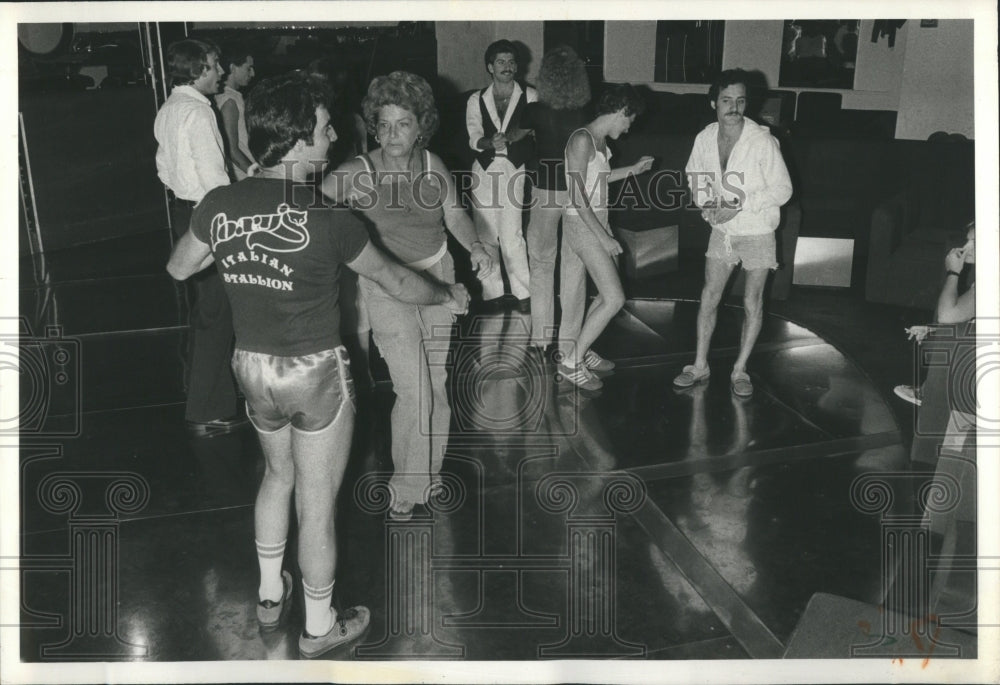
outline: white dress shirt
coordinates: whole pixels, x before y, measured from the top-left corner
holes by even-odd
[[[154,135],[159,145],[156,155],[156,162],[159,179],[181,199],[199,202],[207,192],[216,187],[230,183],[226,168],[223,142],[213,110],[207,97],[190,85],[182,85],[174,88],[166,102],[157,114],[154,124]]]

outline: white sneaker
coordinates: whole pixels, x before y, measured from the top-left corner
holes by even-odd
[[[557,380],[564,379],[584,390],[593,391],[600,390],[603,386],[602,381],[589,371],[585,364],[582,362],[573,367],[568,366],[561,362],[558,364],[557,376]]]
[[[609,374],[615,369],[616,365],[609,360],[605,359],[592,350],[588,350],[584,357],[584,364],[589,370],[598,374]]]
[[[341,613],[331,627],[327,634],[320,636],[313,636],[303,631],[299,638],[299,652],[302,657],[309,659],[315,658],[352,642],[360,637],[368,627],[370,620],[370,612],[365,606],[356,606]]]

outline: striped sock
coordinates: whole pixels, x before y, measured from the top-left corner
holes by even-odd
[[[336,613],[331,605],[332,594],[335,581],[331,581],[328,585],[322,588],[315,588],[310,586],[303,581],[306,617],[305,626],[306,632],[315,637],[322,636],[329,632],[336,618]]]
[[[281,574],[282,564],[286,543],[284,539],[280,543],[268,544],[255,540],[260,571],[259,600],[271,600],[277,602],[282,599],[284,592],[283,582]]]

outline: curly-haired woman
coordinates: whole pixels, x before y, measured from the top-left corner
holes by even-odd
[[[373,242],[406,266],[442,283],[454,283],[454,264],[447,248],[445,229],[470,252],[472,264],[480,279],[490,274],[495,266],[476,236],[473,223],[460,204],[450,173],[440,159],[425,148],[440,122],[431,89],[422,77],[398,70],[372,80],[362,104],[365,121],[380,147],[347,161],[324,179],[323,193],[336,201],[347,201],[373,224]],[[374,340],[387,363],[397,398],[391,415],[392,455],[395,470],[390,486],[392,493],[391,515],[403,519],[411,517],[414,504],[426,502],[442,463],[450,422],[444,365],[429,362],[428,355],[440,353],[449,340],[440,336],[454,322],[454,315],[446,307],[409,305],[388,294],[375,282],[361,277],[360,285],[371,323]]]
[[[534,131],[536,143],[536,158],[531,165],[534,176],[527,240],[529,263],[532,334],[531,345],[544,349],[551,341],[555,329],[554,310],[554,278],[558,239],[558,224],[568,200],[564,164],[565,145],[571,133],[588,122],[584,108],[590,100],[591,93],[584,61],[568,46],[560,46],[549,51],[543,58],[537,80],[538,101],[527,105],[521,119],[521,127]]]

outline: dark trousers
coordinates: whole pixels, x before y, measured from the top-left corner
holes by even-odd
[[[187,391],[185,420],[204,422],[234,416],[237,410],[235,382],[230,369],[234,337],[231,308],[221,279],[214,265],[188,279],[193,296],[190,318],[185,384]],[[172,228],[178,237],[188,230],[192,208],[189,202],[175,200],[171,206]]]

